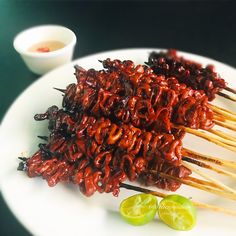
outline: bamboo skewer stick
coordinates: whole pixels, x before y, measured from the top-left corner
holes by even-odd
[[[208,133],[212,133],[207,131],[203,131],[195,130],[197,131],[196,133],[201,135],[201,137],[208,137],[212,139],[215,139],[228,145],[236,147],[236,142],[222,137],[214,134],[212,131],[213,135],[212,135]],[[225,136],[228,136],[226,133]]]
[[[217,184],[204,180],[189,176],[185,177],[180,179],[182,179],[187,181],[191,181],[191,182],[205,186],[209,186],[209,187],[222,190],[222,187],[221,187]],[[154,170],[149,170],[151,171],[147,171],[147,173],[151,172],[151,173],[155,174],[158,172]],[[160,176],[163,174],[165,173],[161,173]]]
[[[225,139],[230,139],[228,140],[235,141],[236,143],[236,137],[235,137],[231,135],[229,135],[219,130],[211,129],[207,131],[211,133],[212,133]]]
[[[197,183],[208,186],[219,189],[222,189],[218,187],[220,186],[218,186],[211,182],[196,178],[194,177],[188,176],[183,179],[188,180],[189,180],[189,181]]]
[[[196,188],[200,190],[214,194],[219,196],[222,197],[229,199],[234,200],[236,201],[236,194],[231,193],[220,190],[222,189],[212,188],[214,187],[207,186],[190,181],[172,176],[169,175],[164,173],[159,173],[160,176],[164,178],[171,179],[183,184]]]
[[[220,114],[214,114],[213,116],[213,120],[216,120],[227,123],[234,125],[236,125],[236,120],[229,119]]]
[[[232,101],[236,102],[236,98],[224,93],[220,92],[216,93],[220,96],[221,96]]]
[[[231,177],[236,179],[236,174],[229,171],[228,171],[214,167],[203,162],[198,161],[190,158],[188,157],[184,157],[182,158],[183,160],[196,165],[200,166],[200,167],[208,169],[220,174],[227,175],[225,176]]]
[[[183,154],[184,156],[188,156],[195,159],[200,160],[204,160],[204,161],[212,163],[218,165],[230,168],[236,169],[236,162],[227,160],[225,160],[218,158],[206,155],[204,155],[200,153],[190,150],[186,148],[183,149]]]
[[[54,89],[63,93],[67,92],[66,91],[66,89],[62,89],[54,87]]]
[[[235,216],[236,218],[236,211],[235,211],[221,207],[216,206],[208,204],[195,201],[192,201],[192,202],[196,207],[206,209],[217,212],[220,212],[228,215]]]
[[[46,136],[42,136],[38,135],[37,137],[45,141],[48,141],[48,137]]]
[[[213,205],[211,205],[204,203],[193,201],[192,202],[196,207],[205,209],[217,212],[220,212],[228,215],[235,216],[236,218],[236,211],[231,210],[220,207]],[[151,194],[158,197],[163,198],[167,196],[168,195],[160,192],[154,191],[141,187],[131,185],[123,183],[121,183],[120,186],[122,188],[124,188],[128,190],[132,190],[137,192],[148,193],[146,194]]]
[[[226,192],[234,194],[236,197],[236,190],[233,189],[224,184],[212,177],[196,168],[194,168],[190,165],[186,163],[182,163],[182,165],[186,167],[192,171],[196,173],[206,179],[214,183],[220,187],[221,188],[225,190]]]
[[[120,183],[120,187],[123,188],[130,190],[133,190],[139,192],[150,194],[154,195],[158,197],[163,198],[167,196],[167,194],[155,191],[152,191],[152,190],[141,187],[136,186],[124,183]]]
[[[174,180],[182,184],[184,184],[198,189],[201,190],[226,198],[233,200],[236,200],[236,194],[232,193],[230,193],[227,191],[222,191],[221,187],[217,186],[219,185],[217,184],[216,183],[217,187],[205,186],[207,185],[200,184],[194,181],[194,182],[184,178],[178,178],[174,176],[172,176],[161,172],[159,173],[158,173],[160,177]],[[152,170],[150,170],[150,172],[156,174],[157,172],[158,171]]]
[[[202,136],[206,136],[207,138],[207,136],[213,139],[215,139],[226,144],[230,145],[231,146],[235,146],[236,148],[236,142],[228,139],[228,134],[224,134],[226,133],[222,132],[227,138],[224,138],[218,135],[214,134],[214,131],[210,130],[211,131],[202,131],[196,130],[198,134],[200,132]],[[213,134],[208,134],[211,133]]]
[[[236,89],[233,89],[227,86],[227,87],[224,88],[225,90],[233,93],[234,94],[236,94]]]
[[[236,125],[228,122],[226,121],[223,122],[218,120],[214,119],[215,124],[216,124],[222,127],[232,130],[236,131]]]
[[[212,136],[206,135],[206,133],[186,127],[182,126],[174,125],[173,127],[180,129],[182,129],[189,133],[193,134],[209,141],[223,147],[232,151],[236,152],[236,147],[229,145],[223,142],[213,138]],[[229,139],[228,141],[230,141]]]
[[[231,120],[236,121],[236,113],[232,112],[221,107],[219,107],[215,105],[209,103],[209,105],[214,112],[218,114],[222,115],[226,118]]]

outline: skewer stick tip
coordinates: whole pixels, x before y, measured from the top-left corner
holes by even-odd
[[[54,87],[53,89],[54,89],[63,93],[67,92],[66,91],[66,89],[62,89]]]

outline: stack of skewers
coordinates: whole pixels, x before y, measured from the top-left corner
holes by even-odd
[[[171,191],[175,191],[183,184],[230,199],[236,200],[236,191],[205,172],[197,168],[198,166],[232,178],[236,178],[236,174],[232,171],[236,169],[236,162],[213,157],[193,151],[183,147],[182,142],[187,132],[207,140],[234,152],[236,151],[236,138],[227,132],[219,131],[213,126],[217,125],[230,130],[236,130],[236,114],[217,106],[210,104],[217,94],[231,100],[236,100],[233,96],[223,93],[224,89],[236,95],[236,91],[228,87],[225,82],[214,70],[212,66],[203,67],[199,64],[177,56],[176,51],[170,50],[165,53],[151,53],[146,66],[142,65],[135,66],[131,60],[123,61],[107,59],[101,62],[105,69],[98,71],[93,69],[85,70],[79,66],[75,66],[77,83],[68,85],[66,89],[56,89],[63,93],[62,109],[55,106],[50,107],[45,113],[35,115],[35,120],[48,120],[50,133],[49,137],[38,136],[46,142],[39,144],[39,149],[31,158],[19,157],[22,161],[17,169],[26,171],[29,177],[40,176],[48,181],[49,186],[53,186],[60,182],[74,182],[86,196],[90,196],[96,192],[112,192],[115,197],[119,194],[120,188],[124,188],[142,192],[151,193],[160,197],[165,197],[164,193],[154,191],[124,183],[126,180],[138,182],[143,185],[152,186]],[[198,202],[194,202],[197,206],[236,215],[236,212]],[[191,177],[192,172],[201,175],[201,179]],[[230,170],[221,168],[222,166]]]

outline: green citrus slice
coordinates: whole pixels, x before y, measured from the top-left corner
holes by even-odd
[[[196,209],[193,204],[190,200],[182,196],[178,195],[168,195],[168,196],[161,200],[161,201],[158,208],[158,212],[160,219],[170,227],[177,230],[189,230],[193,228],[196,223]]]
[[[150,194],[139,194],[132,196],[122,201],[120,205],[120,213],[125,220],[130,224],[135,225],[137,226],[146,224],[152,220],[153,220],[157,211],[157,201],[156,197]]]

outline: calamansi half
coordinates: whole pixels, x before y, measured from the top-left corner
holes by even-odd
[[[163,199],[161,201],[158,208],[158,212],[160,219],[170,227],[177,230],[189,230],[193,228],[195,226],[196,222],[196,209],[193,204],[190,200],[182,196],[175,194],[173,195],[169,195]]]
[[[157,211],[157,201],[156,197],[150,194],[139,194],[132,196],[122,201],[120,205],[120,213],[125,220],[126,221],[130,224],[138,226],[146,224],[152,220],[153,220]]]

